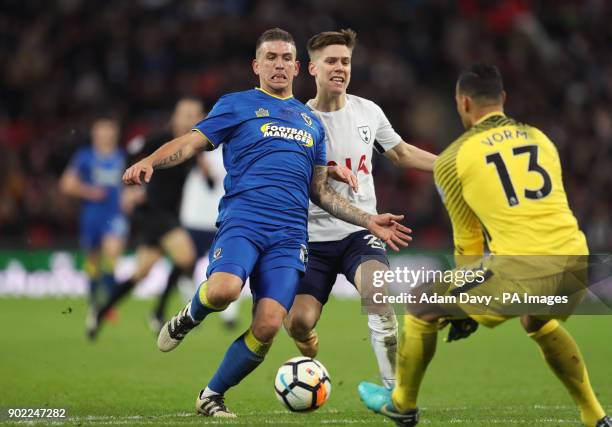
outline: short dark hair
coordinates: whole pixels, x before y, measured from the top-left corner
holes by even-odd
[[[296,45],[293,36],[288,32],[282,29],[275,27],[276,28],[269,29],[263,32],[257,40],[255,53],[257,53],[262,44],[269,41],[282,41],[287,42],[291,44],[295,47]]]
[[[307,44],[307,49],[310,57],[312,59],[313,53],[330,45],[345,45],[351,50],[356,46],[357,35],[355,31],[351,29],[343,29],[339,31],[328,31],[317,34],[310,38]]]
[[[204,103],[201,99],[196,96],[192,95],[185,95],[177,98],[174,104],[174,106],[175,110],[179,103],[184,102],[191,102],[200,104],[204,110]]]
[[[90,122],[90,126],[92,126],[99,122],[111,122],[115,123],[119,127],[121,127],[121,120],[118,114],[114,112],[108,111],[101,111],[91,117]]]
[[[497,67],[493,65],[482,63],[476,63],[465,70],[458,76],[457,87],[459,92],[473,98],[478,102],[498,102],[502,100],[502,95],[504,90],[502,77]]]

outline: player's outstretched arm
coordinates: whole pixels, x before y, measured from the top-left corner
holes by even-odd
[[[438,157],[438,156],[407,143],[402,140],[399,144],[384,153],[386,157],[392,161],[397,167],[404,168],[410,168],[428,172],[432,172],[435,161]]]
[[[80,179],[78,173],[72,168],[68,167],[64,172],[59,183],[60,191],[67,195],[81,199],[95,202],[103,200],[107,196],[107,192],[103,187],[87,184]]]
[[[195,153],[214,148],[208,139],[199,132],[190,132],[164,144],[150,155],[139,161],[126,170],[123,176],[123,181],[127,184],[142,184],[142,179],[147,183],[149,182],[153,173],[154,169],[161,169],[173,167],[191,158]]]
[[[338,218],[355,225],[361,226],[366,228],[386,243],[394,250],[399,250],[399,247],[406,247],[412,239],[409,235],[412,230],[396,222],[403,219],[402,215],[383,214],[375,215],[370,214],[352,205],[338,193],[330,187],[327,182],[328,174],[328,168],[324,166],[316,166],[310,188],[310,197],[313,202],[332,215]]]

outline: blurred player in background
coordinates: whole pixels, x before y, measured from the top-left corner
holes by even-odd
[[[121,208],[122,187],[121,177],[125,164],[125,153],[118,148],[120,129],[118,121],[110,117],[100,117],[95,119],[91,127],[91,146],[77,150],[59,181],[61,191],[82,201],[80,220],[80,243],[86,254],[85,269],[89,279],[90,312],[88,316],[88,323],[91,318],[91,314],[96,311],[100,303],[99,289],[101,284],[105,290],[103,298],[107,299],[115,290],[114,268],[118,257],[122,254],[128,231],[128,225]]]
[[[589,252],[586,240],[568,204],[562,181],[560,162],[556,147],[540,130],[517,122],[504,114],[505,93],[500,72],[493,66],[478,63],[461,74],[456,85],[456,101],[458,112],[467,131],[441,154],[435,165],[434,178],[452,223],[457,263],[460,267],[476,259],[487,267],[484,282],[460,291],[475,294],[483,287],[502,289],[515,282],[535,293],[552,289],[546,295],[554,295],[580,281],[584,266],[581,271],[574,266],[573,258],[584,258]],[[396,386],[392,394],[386,389],[370,383],[360,383],[359,393],[368,408],[388,417],[401,426],[415,426],[418,421],[417,396],[427,367],[435,352],[439,319],[444,315],[432,306],[406,314],[402,340],[398,353]],[[567,313],[521,316],[521,325],[538,346],[549,367],[561,381],[579,408],[582,422],[588,427],[612,427],[612,420],[606,416],[591,386],[584,359],[575,341],[557,320],[566,320]],[[492,328],[513,316],[496,314],[475,314],[460,306],[463,313],[479,323]],[[485,237],[492,257],[483,260]],[[586,283],[579,283],[583,290]]]
[[[224,194],[223,183],[226,173],[223,163],[223,158],[221,149],[208,152],[200,153],[197,158],[199,169],[193,169],[187,178],[184,186],[180,216],[181,223],[190,234],[195,244],[198,262],[194,277],[205,277],[205,271],[208,264],[207,256],[217,230],[216,223],[219,202]],[[229,329],[234,328],[238,323],[240,303],[241,299],[237,299],[219,314],[225,326]],[[181,287],[182,294],[189,294],[189,298],[193,293],[193,288],[188,289]],[[202,180],[202,172],[207,179]]]
[[[123,178],[126,183],[148,182],[155,169],[168,168],[184,162],[199,151],[216,149],[223,143],[224,163],[228,173],[225,183],[226,193],[220,204],[218,223],[219,227],[211,252],[208,279],[200,285],[191,302],[163,327],[158,338],[158,348],[162,351],[170,351],[180,344],[186,335],[210,313],[221,311],[238,298],[247,277],[254,297],[253,321],[249,329],[230,346],[220,366],[209,383],[196,398],[196,411],[203,415],[219,417],[236,417],[224,404],[224,394],[261,364],[293,302],[300,277],[307,261],[307,222],[309,197],[322,207],[348,222],[364,226],[395,249],[407,245],[409,229],[397,223],[402,217],[389,214],[371,215],[351,205],[326,183],[330,172],[327,166],[324,141],[325,133],[319,121],[306,106],[292,97],[293,80],[299,69],[293,37],[285,31],[276,28],[263,33],[256,42],[256,56],[252,64],[254,73],[259,76],[260,88],[224,95],[215,105],[207,118],[196,125],[193,132],[168,143],[126,171]],[[331,167],[337,178],[350,182],[355,177]]]
[[[193,161],[182,163],[179,167],[161,171],[151,180],[145,188],[131,187],[125,190],[131,196],[126,199],[132,200],[135,205],[133,223],[139,234],[139,240],[136,252],[136,269],[129,279],[119,284],[109,300],[100,308],[88,332],[93,339],[98,332],[105,314],[132,290],[136,284],[147,276],[153,266],[164,254],[168,256],[172,264],[172,268],[163,291],[150,318],[150,326],[157,333],[163,324],[165,309],[170,295],[181,274],[192,280],[196,257],[196,250],[190,235],[180,224],[179,213],[184,184],[187,176],[195,165]],[[133,158],[142,158],[152,153],[167,141],[188,133],[195,124],[204,117],[203,105],[199,100],[191,98],[182,98],[177,102],[170,121],[170,129],[147,139],[135,138],[128,145],[128,151]]]
[[[372,170],[372,157],[374,149],[388,158],[398,167],[432,172],[436,156],[406,143],[394,130],[380,107],[373,102],[347,93],[351,75],[351,60],[356,41],[356,33],[350,29],[337,32],[324,32],[311,37],[307,47],[310,58],[309,73],[315,77],[317,95],[307,103],[325,126],[328,164],[346,166],[357,175],[358,188],[351,189],[343,183],[337,182],[330,183],[334,190],[358,207],[371,214],[376,214],[376,198]],[[318,351],[318,336],[314,329],[339,273],[343,273],[364,297],[373,290],[373,271],[389,269],[389,264],[384,243],[363,227],[350,224],[331,215],[310,202],[308,227],[309,237],[309,262],[306,274],[301,280],[293,307],[285,321],[286,327],[304,356],[315,357]],[[391,307],[377,307],[379,312],[368,314],[368,322],[371,341],[384,385],[392,389],[394,383],[395,356],[397,344],[397,322]]]

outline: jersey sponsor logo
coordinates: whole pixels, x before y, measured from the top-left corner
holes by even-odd
[[[301,113],[301,115],[305,122],[307,126],[312,127],[313,122],[312,121],[311,117],[307,114],[305,113]]]
[[[371,131],[369,126],[360,126],[359,125],[358,130],[359,135],[363,142],[367,143],[368,145],[371,141]]]
[[[371,247],[373,249],[379,249],[384,251],[386,249],[386,245],[385,244],[382,240],[375,236],[371,234],[368,234],[364,236],[363,237],[364,240],[368,240],[367,245]]]
[[[312,134],[304,130],[291,127],[277,125],[275,122],[269,122],[262,125],[260,129],[264,137],[270,137],[281,138],[289,140],[293,140],[298,142],[305,147],[309,148],[314,145],[314,140]]]
[[[366,175],[370,173],[368,167],[367,169],[366,160],[366,155],[362,155],[359,160],[358,167],[356,172],[362,172]],[[345,164],[348,169],[353,170],[352,167],[352,159],[350,158],[346,158],[345,160]],[[336,161],[332,160],[328,161],[328,166],[337,166],[337,165]]]
[[[256,117],[260,118],[264,117],[268,117],[270,115],[268,110],[263,108],[259,108],[259,109],[255,111],[255,113]]]

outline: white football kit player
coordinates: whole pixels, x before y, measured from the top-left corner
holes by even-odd
[[[313,99],[306,103],[316,114],[324,126],[327,138],[326,143],[328,164],[346,165],[358,177],[359,190],[356,194],[350,187],[340,182],[330,181],[332,188],[354,205],[371,214],[376,214],[376,197],[372,173],[372,161],[373,149],[381,153],[393,148],[402,141],[401,136],[396,133],[380,107],[373,102],[363,98],[347,94],[345,106],[339,110],[331,112],[319,112],[312,107]],[[340,240],[357,231],[364,230],[364,228],[353,225],[334,217],[311,202],[309,209],[309,242],[316,242]]]
[[[339,110],[331,112],[321,112],[314,109],[312,100],[307,103],[323,124],[326,134],[326,145],[328,164],[344,165],[353,171],[359,181],[359,189],[357,193],[345,183],[330,181],[330,185],[352,204],[369,213],[376,214],[376,198],[372,172],[372,160],[373,150],[383,153],[403,141],[394,130],[380,107],[371,101],[352,95],[346,95],[346,104]],[[309,210],[309,258],[307,270],[299,285],[298,294],[309,294],[325,305],[338,274],[343,274],[354,286],[357,268],[366,261],[373,260],[389,266],[384,243],[363,228],[345,222],[332,216],[311,202]],[[397,323],[393,313],[386,315],[368,314],[368,323],[371,341],[384,385],[390,388],[394,387],[394,370],[397,341]]]

